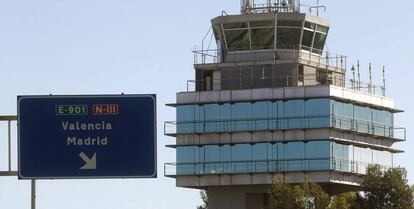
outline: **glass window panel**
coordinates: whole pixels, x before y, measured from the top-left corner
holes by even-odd
[[[312,31],[304,30],[303,32],[302,45],[305,46],[304,50],[310,50],[308,49],[312,47],[313,40],[314,34],[314,32]],[[306,48],[307,47],[309,48]]]
[[[237,144],[233,146],[232,147],[232,160],[235,161],[250,161],[251,159],[251,145],[249,144]]]
[[[327,34],[325,33],[328,33],[329,29],[330,28],[325,26],[319,25],[317,27],[317,31]]]
[[[302,170],[306,167],[304,167],[305,163],[304,158],[305,160],[305,148],[304,143],[300,142],[290,142],[286,144],[284,144],[285,166],[284,170],[288,171],[295,171]]]
[[[318,33],[316,33],[313,45],[314,50],[315,49],[316,49],[318,50],[313,52],[315,53],[319,52],[321,53],[324,48],[325,44],[325,43],[327,36],[326,34]]]
[[[269,170],[272,171],[278,171],[278,144],[276,143],[274,144],[269,144],[268,147],[268,152],[269,166]]]
[[[220,26],[222,25],[214,25],[213,30],[214,34],[216,38],[222,38],[222,31]]]
[[[210,146],[205,146],[205,157],[204,155],[205,163],[205,173],[219,173],[221,164],[219,163],[220,159],[220,150],[218,146],[214,145],[208,145]]]
[[[205,160],[205,147],[203,146],[199,147],[198,148],[199,152],[198,153],[199,158],[199,162],[204,162]]]
[[[209,145],[204,147],[205,149],[205,157],[204,155],[205,162],[218,162],[220,159],[220,151],[218,146],[216,145]]]
[[[221,115],[220,119],[225,120],[230,120],[231,118],[231,104],[227,103],[219,105],[220,109],[220,117]]]
[[[384,151],[373,150],[373,163],[388,167],[392,166],[392,154],[390,152]]]
[[[176,148],[177,158],[177,163],[186,163],[195,162],[195,147],[190,146],[186,147],[188,146],[184,147],[178,147]]]
[[[226,39],[229,51],[241,51],[250,50],[249,30],[247,29],[243,30],[237,30],[225,31]]]
[[[269,102],[257,102],[252,104],[252,118],[254,118],[253,125],[254,130],[266,130],[269,128],[268,125],[268,120],[269,110],[268,105],[269,107]]]
[[[219,120],[220,118],[220,105],[216,104],[208,104],[206,105],[205,106],[205,120]]]
[[[276,162],[277,170],[280,171],[286,171],[286,170],[288,163],[287,159],[285,157],[285,146],[286,144],[279,143],[278,145],[277,143],[277,147],[273,147],[277,149],[277,150],[278,151],[273,153],[277,153],[277,159],[278,161]]]
[[[233,122],[234,125],[234,129],[238,131],[243,131],[250,130],[251,126],[251,103],[237,103],[233,105],[232,106],[232,119],[236,121]]]
[[[205,126],[205,131],[208,132],[215,132],[223,130],[221,126],[223,125],[220,121],[220,105],[216,104],[207,104],[204,109],[205,113],[205,121],[206,119]]]
[[[281,101],[271,102],[271,111],[269,111],[271,119],[269,121],[269,125],[270,129],[279,129],[279,126],[280,122],[279,118],[283,117],[283,102]]]
[[[177,116],[177,133],[190,133],[194,132],[195,126],[194,122],[195,118],[195,109],[193,105],[187,105],[183,106],[179,106],[176,108]]]
[[[302,142],[291,142],[284,144],[285,159],[305,159],[305,144]]]
[[[333,145],[333,153],[334,159],[333,163],[334,169],[342,171],[349,171],[350,164],[349,163],[349,147],[348,145],[344,145],[335,143]]]
[[[304,115],[304,100],[289,100],[284,103],[285,113],[285,117],[303,117]]]
[[[194,121],[194,106],[192,105],[186,105],[182,106],[178,106],[176,107],[177,115],[177,121]]]
[[[362,173],[362,174],[366,173],[367,166],[372,163],[372,150],[368,148],[366,148],[354,147],[355,165],[357,174],[358,173]]]
[[[316,24],[315,23],[307,22],[306,20],[304,27],[305,25],[305,29],[306,28],[313,30],[316,28]]]
[[[306,103],[305,106],[306,116],[325,116],[330,114],[330,110],[329,106],[330,104],[330,100],[328,99],[311,99],[304,102]]]
[[[204,116],[205,110],[205,106],[201,105],[202,106],[196,105],[194,106],[195,110],[195,119],[196,123],[194,124],[194,128],[197,133],[206,131],[205,130],[204,125],[204,121],[205,117]]]
[[[283,120],[281,124],[283,128],[289,129],[296,128],[303,128],[305,124],[304,115],[304,100],[289,100],[284,103],[284,115],[285,119]]]
[[[312,141],[310,142],[305,144],[306,146],[306,157],[308,164],[308,169],[313,170],[326,170],[330,169],[331,146],[331,143],[327,141]]]
[[[226,29],[232,29],[243,28],[247,28],[248,26],[247,22],[239,22],[235,23],[227,23],[223,24],[223,28]]]
[[[330,158],[331,156],[331,151],[330,142],[328,141],[313,141],[306,143],[306,157],[307,159],[324,158]]]
[[[220,156],[220,160],[222,163],[220,170],[221,168],[222,173],[231,173],[232,169],[232,164],[230,163],[231,159],[231,146],[229,145],[224,145],[220,147],[220,152],[221,152]]]
[[[221,120],[223,120],[221,123],[220,128],[221,126],[221,131],[231,131],[233,126],[232,125],[233,122],[231,120],[232,111],[230,110],[232,109],[230,104],[227,103],[225,104],[220,105],[220,112]]]
[[[334,157],[337,158],[344,159],[348,159],[349,156],[347,155],[349,154],[348,150],[348,146],[347,145],[337,144],[339,143],[334,143],[333,152]]]
[[[268,156],[268,152],[267,148],[268,144],[262,143],[258,143],[260,144],[256,144],[252,145],[252,160],[255,161],[266,161]]]
[[[287,48],[291,48],[300,44],[301,29],[299,28],[282,28],[278,27],[277,30],[277,48],[283,48],[281,49]]]
[[[335,105],[334,110],[335,108],[335,126],[338,128],[347,129],[347,130],[351,129],[352,125],[351,120],[353,117],[353,105],[351,104],[339,102],[336,102]]]
[[[305,102],[305,113],[307,118],[307,127],[317,128],[318,127],[329,127],[330,125],[329,114],[330,116],[330,103],[329,99],[311,99],[306,101]]]
[[[233,168],[234,172],[250,172],[251,168],[251,145],[247,144],[237,144],[232,147],[232,152]]]
[[[264,172],[268,171],[268,144],[266,144],[260,143],[262,144],[258,144],[252,145],[252,161],[253,171],[258,172]]]
[[[177,147],[176,151],[177,155],[177,173],[178,175],[193,174],[195,171],[195,148],[193,147]]]
[[[274,28],[262,28],[258,29],[251,29],[252,49],[273,49],[274,47]]]

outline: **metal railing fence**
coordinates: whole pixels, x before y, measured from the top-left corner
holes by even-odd
[[[172,177],[175,176],[198,175],[236,174],[239,173],[271,173],[284,172],[307,171],[337,171],[360,174],[365,174],[366,170],[371,163],[366,162],[362,162],[346,159],[331,157],[326,158],[291,159],[265,160],[234,161],[210,162],[182,163],[164,163],[164,175]]]
[[[178,134],[191,134],[212,133],[235,132],[257,131],[276,130],[302,129],[321,128],[334,128],[364,134],[369,134],[380,137],[392,138],[399,140],[406,140],[406,129],[401,127],[391,126],[390,125],[350,118],[336,115],[320,115],[322,116],[294,117],[268,118],[229,119],[227,120],[212,120],[190,121],[168,121],[164,123],[164,134],[167,135],[174,136]]]

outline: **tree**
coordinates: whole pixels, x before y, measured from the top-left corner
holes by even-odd
[[[304,193],[300,186],[296,185],[295,186],[286,184],[281,180],[280,179],[274,183],[271,188],[269,192],[269,209],[303,209],[304,201]]]
[[[355,209],[413,209],[413,191],[408,184],[405,171],[401,169],[393,168],[385,170],[377,164],[373,166],[369,166],[367,170],[367,174],[363,177],[362,176],[361,188],[363,192],[359,193],[355,199]]]
[[[203,204],[202,205],[197,207],[197,209],[207,209],[208,207],[208,197],[206,191],[202,190],[200,192],[200,196],[203,202]]]
[[[331,202],[329,209],[356,209],[355,203],[357,195],[355,192],[351,192],[349,193],[345,193],[337,195],[332,197]]]
[[[329,195],[324,192],[318,184],[306,182],[300,185],[293,185],[284,183],[283,181],[279,179],[272,186],[269,192],[269,209],[325,209],[329,206],[330,200]]]
[[[302,186],[305,196],[305,209],[325,209],[329,206],[330,202],[330,198],[328,194],[322,190],[322,188],[318,185],[314,183],[311,183],[306,181]]]

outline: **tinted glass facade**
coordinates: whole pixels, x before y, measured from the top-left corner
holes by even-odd
[[[351,145],[345,145],[327,141],[309,141],[311,142],[268,143],[221,145],[191,146],[177,147],[177,175],[216,174],[247,173],[256,172],[278,172],[301,171],[332,170],[364,174],[368,165],[374,163],[388,167],[392,166],[392,153],[385,151],[381,151],[368,148],[363,148]]]
[[[273,20],[264,20],[262,21],[240,22],[219,24],[214,26],[214,32],[216,37],[223,37],[224,48],[229,52],[276,49],[275,47],[279,49],[293,49],[292,47],[301,45],[305,46],[305,50],[311,50],[315,53],[319,53],[324,48],[329,28],[325,26],[318,25],[314,23],[300,21],[282,20],[275,21]]]
[[[329,99],[310,99],[306,100],[269,101],[253,102],[245,102],[217,104],[191,105],[177,106],[177,115],[176,130],[177,134],[196,133],[229,132],[272,130],[298,129],[307,128],[317,128],[332,127],[349,130],[386,137],[393,137],[393,113],[386,111],[337,101]]]

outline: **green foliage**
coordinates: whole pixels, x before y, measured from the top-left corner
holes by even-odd
[[[414,186],[408,185],[405,170],[395,168],[386,170],[379,166],[375,165],[368,168],[366,175],[362,177],[361,186],[361,190],[364,191],[359,193],[353,192],[337,195],[331,198],[316,184],[307,182],[301,185],[289,185],[280,180],[275,182],[270,191],[269,199],[270,209],[359,209],[414,209]]]
[[[269,209],[326,209],[330,203],[330,199],[328,195],[323,191],[319,185],[312,183],[307,182],[301,185],[292,185],[284,183],[280,178],[278,181],[273,184],[269,192]]]
[[[405,171],[401,169],[394,169],[396,168],[385,170],[380,167],[380,166],[377,165],[368,167],[367,174],[362,179],[361,188],[364,192],[358,195],[355,200],[356,204],[356,209],[413,209],[413,191],[408,184],[406,177]]]
[[[305,199],[305,209],[325,209],[329,206],[330,202],[330,198],[328,194],[322,190],[322,188],[318,185],[314,183],[312,183],[306,182],[306,183],[302,185],[303,191],[304,189]]]
[[[334,196],[331,200],[331,204],[329,208],[330,209],[356,209],[355,203],[357,195],[356,193],[351,192],[349,193],[345,193]]]
[[[208,197],[206,191],[202,190],[201,192],[200,190],[200,196],[203,202],[203,204],[202,205],[197,207],[197,209],[207,209],[208,207]]]
[[[269,209],[303,209],[304,201],[303,196],[304,198],[304,192],[300,187],[300,186],[295,185],[295,186],[283,183],[281,180],[279,180],[273,184],[269,192]]]

